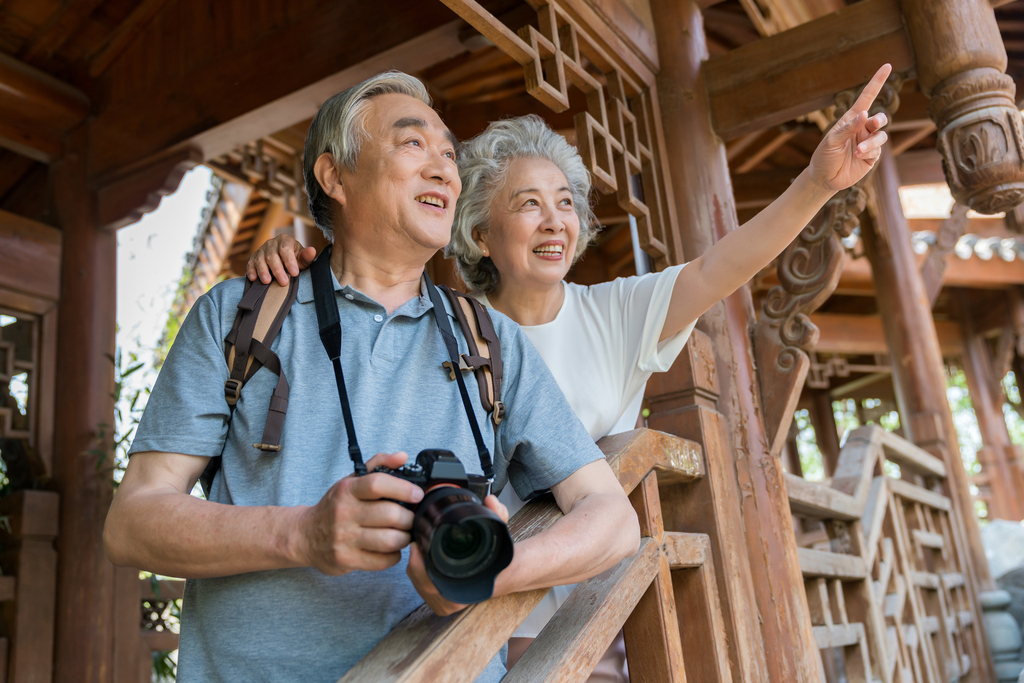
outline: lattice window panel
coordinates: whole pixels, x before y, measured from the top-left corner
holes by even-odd
[[[537,26],[527,25],[514,32],[476,2],[469,0],[441,0],[449,7],[523,67],[528,92],[554,112],[569,110],[569,86],[575,87],[586,96],[586,110],[575,115],[576,140],[581,155],[599,191],[606,194],[615,193],[620,207],[636,219],[641,245],[659,266],[683,262],[660,149],[660,129],[656,90],[653,82],[642,82],[633,77],[617,55],[608,54],[557,2],[546,4],[537,0],[528,0],[537,12]]]
[[[34,316],[18,313],[0,308],[0,439],[30,439],[35,427],[35,412],[33,408],[36,391],[38,360],[38,341],[39,329],[38,322]]]

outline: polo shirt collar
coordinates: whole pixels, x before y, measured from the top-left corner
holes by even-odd
[[[421,277],[420,282],[420,296],[416,302],[415,308],[407,313],[410,317],[419,317],[434,307],[430,300],[425,278]],[[300,274],[297,296],[297,301],[304,304],[313,302],[314,298],[311,275],[308,269]],[[332,270],[331,275],[334,291],[343,295],[351,295],[354,300],[377,305],[381,305],[374,300],[350,286],[341,286]],[[410,305],[408,302],[399,308],[404,308]]]

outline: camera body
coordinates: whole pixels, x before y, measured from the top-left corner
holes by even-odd
[[[481,502],[489,493],[490,483],[486,478],[479,475],[467,475],[464,466],[451,451],[440,449],[425,449],[417,455],[416,460],[397,469],[378,467],[372,471],[385,473],[413,483],[427,492],[438,486],[447,485],[469,489]],[[418,504],[400,503],[409,509],[414,510]]]
[[[414,462],[397,469],[378,467],[373,471],[392,475],[420,486],[426,494],[418,504],[399,503],[415,512],[412,530],[413,539],[421,549],[428,575],[442,596],[456,603],[469,604],[489,599],[492,595],[496,576],[512,562],[513,542],[506,524],[481,502],[489,494],[490,482],[483,476],[466,474],[464,467],[451,451],[427,448],[419,453]]]

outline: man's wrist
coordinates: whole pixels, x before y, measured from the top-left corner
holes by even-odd
[[[275,526],[275,530],[272,541],[274,554],[288,566],[295,567],[310,566],[307,538],[304,529],[305,519],[310,510],[310,506],[278,507],[271,512],[281,523]]]

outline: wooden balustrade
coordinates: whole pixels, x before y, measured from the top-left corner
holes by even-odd
[[[792,515],[805,521],[816,520],[824,524],[829,540],[798,550],[815,638],[821,651],[824,680],[900,682],[985,681],[989,655],[979,625],[981,614],[975,588],[966,577],[966,550],[962,536],[962,520],[955,520],[951,500],[940,491],[947,474],[945,463],[907,441],[870,424],[851,433],[841,451],[835,474],[829,485],[809,482],[792,474],[786,477]]]
[[[679,486],[704,477],[703,457],[698,444],[652,430],[643,429],[605,438],[599,443],[640,517],[642,540],[639,551],[613,568],[580,584],[505,678],[508,682],[585,681],[619,629],[624,628],[632,682],[636,683],[732,680],[710,542],[706,535],[665,531],[661,510],[659,484]],[[411,613],[339,682],[378,681],[469,683],[475,679],[547,591],[539,590],[494,598],[447,617],[438,617],[425,605]],[[562,514],[549,496],[530,502],[509,521],[514,539],[522,540],[552,525]]]

